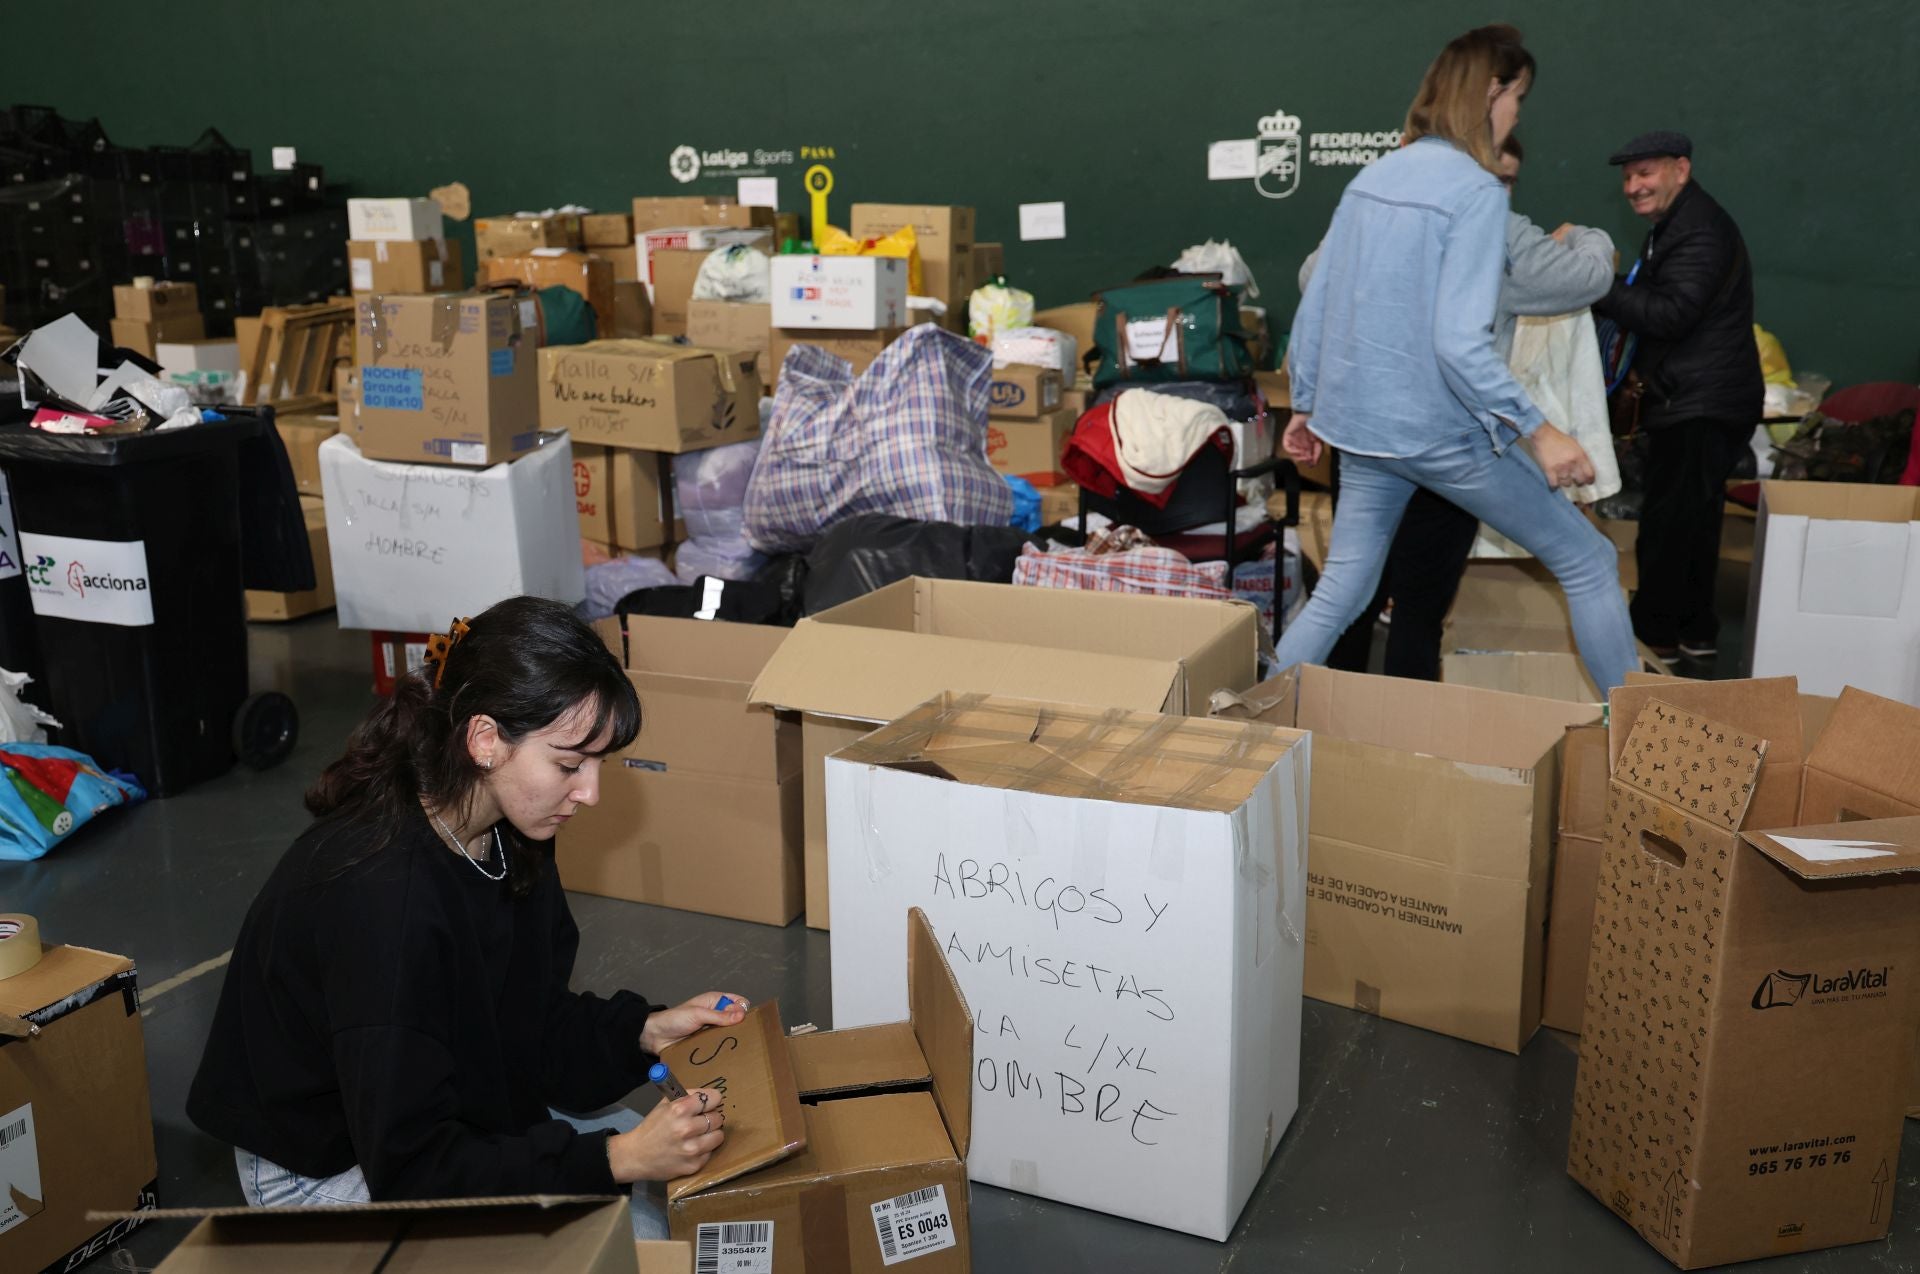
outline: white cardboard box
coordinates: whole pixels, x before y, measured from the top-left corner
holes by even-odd
[[[356,240],[416,240],[444,238],[443,218],[440,206],[431,199],[375,198],[354,198],[348,200],[349,238]]]
[[[772,325],[776,328],[807,329],[875,330],[907,325],[907,262],[902,258],[864,256],[812,256],[788,254],[775,257],[771,264]]]
[[[908,904],[925,910],[976,1021],[971,1179],[1220,1240],[1229,1235],[1297,1107],[1307,884],[1309,735],[1276,727],[947,692],[827,761],[834,1023],[841,1028],[889,1021],[907,1010],[907,982],[897,960]]]
[[[474,615],[506,597],[528,594],[575,604],[585,597],[570,441],[565,433],[545,436],[543,445],[516,460],[482,469],[396,463],[366,459],[345,434],[330,438],[319,447],[329,543],[341,628],[442,632],[455,617]]]
[[[1909,704],[1920,704],[1920,489],[1889,485],[1767,481],[1761,487],[1747,628],[1751,676],[1795,675],[1804,693],[1832,696],[1849,685]]]

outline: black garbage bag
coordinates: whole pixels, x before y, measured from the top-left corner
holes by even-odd
[[[1036,539],[1016,528],[919,521],[880,514],[867,514],[848,518],[832,526],[807,555],[804,613],[810,616],[911,576],[1008,583],[1023,545]]]

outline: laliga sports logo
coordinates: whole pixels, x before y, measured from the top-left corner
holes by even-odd
[[[1301,119],[1277,109],[1273,114],[1258,119],[1259,145],[1255,177],[1255,186],[1263,196],[1276,199],[1288,197],[1297,190],[1301,171]]]
[[[679,183],[690,183],[700,175],[701,163],[699,154],[692,146],[682,145],[677,147],[670,153],[669,162],[670,173]]]

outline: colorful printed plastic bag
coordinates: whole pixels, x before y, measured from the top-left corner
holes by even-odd
[[[97,814],[114,806],[143,802],[147,793],[132,781],[103,772],[85,754],[51,745],[19,742],[0,745],[0,860],[27,861],[39,858]]]

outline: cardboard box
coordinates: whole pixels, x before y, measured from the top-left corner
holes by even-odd
[[[444,221],[441,207],[433,199],[355,198],[347,200],[349,235],[350,240],[413,241],[444,238]]]
[[[1548,914],[1542,1012],[1543,1026],[1578,1034],[1582,1026],[1594,910],[1599,883],[1599,867],[1607,816],[1606,805],[1610,766],[1606,726],[1596,723],[1569,727],[1562,742],[1557,829]]]
[[[238,342],[234,338],[205,338],[188,341],[155,341],[153,359],[161,367],[168,382],[186,387],[197,404],[231,404],[239,402],[243,380]]]
[[[1290,719],[1283,706],[1279,722],[1314,732],[1311,873],[1307,916],[1306,993],[1312,997],[1517,1054],[1539,1026],[1559,741],[1567,726],[1600,719],[1600,708],[1464,687],[1339,672],[1313,666],[1283,672],[1275,693],[1293,689]]]
[[[635,1243],[638,1265],[637,1274],[696,1274],[694,1263],[694,1251],[691,1244],[666,1240],[640,1240]]]
[[[818,331],[773,329],[770,334],[769,364],[777,378],[788,351],[795,345],[803,344],[818,348],[851,364],[854,376],[863,373],[891,343],[905,333],[904,326],[870,331]]]
[[[640,1247],[634,1242],[627,1198],[550,1197],[464,1200],[398,1201],[316,1208],[262,1208],[175,1209],[156,1214],[163,1219],[200,1221],[153,1274],[253,1274],[257,1271],[407,1271],[411,1274],[460,1274],[477,1269],[547,1271],[557,1274],[630,1274],[643,1270]],[[647,1252],[647,1260],[672,1256]]]
[[[775,257],[771,263],[772,321],[785,329],[874,330],[907,326],[907,261],[897,258],[862,256],[831,257],[790,254]]]
[[[1794,675],[1807,693],[1833,695],[1850,685],[1905,702],[1920,702],[1920,519],[1920,489],[1887,485],[1768,481],[1761,484],[1754,564],[1747,619],[1749,668],[1755,677]]]
[[[49,946],[36,965],[0,981],[0,1014],[26,1019],[40,1028],[32,1039],[8,1038],[0,1049],[0,1125],[7,1147],[0,1171],[0,1268],[18,1271],[69,1270],[119,1242],[141,1223],[156,1201],[157,1165],[135,967],[126,957],[70,946]],[[104,1222],[88,1218],[91,1210],[132,1213],[123,1220]]]
[[[387,463],[364,456],[345,433],[323,443],[320,451],[331,560],[341,627],[418,632],[444,631],[453,616],[475,614],[503,598],[527,594],[575,604],[586,596],[569,440],[550,436],[536,450],[514,461],[475,471]]]
[[[990,389],[989,411],[992,416],[1020,420],[1041,419],[1061,410],[1062,381],[1057,370],[1025,365],[995,366]]]
[[[762,386],[772,385],[774,372],[770,354],[772,337],[770,305],[710,300],[696,300],[689,303],[686,335],[692,344],[715,349],[750,351],[756,354],[756,370]]]
[[[1075,519],[1079,516],[1080,487],[1071,482],[1062,482],[1040,490],[1042,526],[1049,526]]]
[[[946,303],[947,315],[943,325],[952,331],[966,331],[968,301],[977,283],[972,249],[975,241],[975,213],[972,207],[913,205],[852,204],[849,232],[856,239],[880,238],[910,224],[914,228],[921,261],[925,293]]]
[[[632,211],[633,230],[637,234],[656,229],[695,226],[723,228],[774,228],[777,215],[770,209],[742,205],[726,196],[680,196],[676,197],[643,197],[634,199]]]
[[[804,896],[800,728],[798,722],[747,704],[750,687],[786,634],[783,629],[729,623],[630,616],[623,632],[617,618],[595,625],[624,663],[641,703],[642,729],[632,746],[603,765],[600,805],[583,809],[556,840],[556,861],[568,889],[782,926],[802,912]]]
[[[656,258],[661,252],[676,251],[705,252],[728,246],[751,246],[764,253],[771,253],[770,231],[761,227],[700,226],[695,225],[657,228],[636,232],[635,242],[641,281],[653,284],[657,282],[654,272]]]
[[[1578,655],[1569,653],[1529,651],[1453,651],[1443,654],[1441,661],[1441,681],[1572,703],[1601,704],[1605,698],[1592,681]]]
[[[478,258],[482,261],[501,256],[518,256],[540,248],[579,249],[582,245],[581,217],[574,213],[550,212],[538,214],[489,217],[476,220],[474,226]]]
[[[534,297],[495,293],[392,294],[363,298],[357,307],[356,354],[362,391],[358,409],[341,426],[367,458],[436,464],[493,465],[526,453],[537,445],[539,402],[537,354],[538,330]]]
[[[479,282],[483,283],[516,278],[534,290],[552,287],[565,287],[575,292],[593,308],[598,336],[613,337],[616,324],[613,263],[600,255],[562,249],[540,249],[526,254],[493,257],[481,262]]]
[[[1688,1269],[1880,1239],[1888,1233],[1914,1054],[1915,969],[1920,967],[1920,818],[1833,822],[1765,832],[1752,828],[1752,812],[1774,740],[1655,697],[1629,720],[1614,711],[1617,751],[1591,962],[1587,1029],[1583,1035],[1569,1144],[1569,1173],[1675,1264]],[[1803,799],[1834,783],[1867,789],[1912,773],[1914,710],[1848,690],[1805,763]],[[1766,698],[1799,753],[1797,704],[1777,683],[1750,683],[1733,693]]]
[[[652,308],[653,333],[663,336],[687,336],[692,292],[701,265],[710,253],[711,249],[662,249],[651,256],[653,279],[648,285]]]
[[[976,243],[971,250],[972,262],[971,269],[975,287],[985,286],[1006,273],[1005,250],[1002,243]]]
[[[1063,382],[1060,409],[1071,412],[1076,420],[1085,415],[1090,406],[1091,394],[1088,390],[1065,387]]]
[[[613,265],[615,282],[641,282],[638,267],[638,250],[631,240],[621,246],[597,246],[592,249],[594,255],[604,258]]]
[[[617,278],[613,286],[614,298],[614,339],[637,339],[653,335],[652,307],[644,284]]]
[[[1299,1105],[1302,960],[1306,914],[1308,735],[1266,726],[947,692],[834,756],[827,767],[833,930],[833,1020],[843,1028],[896,1018],[910,990],[884,957],[901,941],[908,900],[921,902],[984,1033],[976,1042],[973,1179],[1223,1241],[1227,1238]],[[1211,1102],[1180,1102],[1205,1091]]]
[[[760,436],[760,385],[751,351],[714,350],[646,340],[618,340],[542,350],[540,369],[540,417],[544,429],[570,431],[578,440],[606,446],[679,453],[748,440]]]
[[[1074,337],[1077,348],[1082,356],[1096,347],[1094,331],[1098,308],[1097,303],[1089,301],[1037,311],[1034,317],[1034,326],[1060,331]]]
[[[999,695],[1185,715],[1203,715],[1213,691],[1252,686],[1255,672],[1255,618],[1251,608],[1231,603],[909,578],[799,622],[755,683],[750,702],[803,712],[808,925],[828,928],[825,756],[943,691],[957,686]]]
[[[987,431],[987,458],[997,471],[1024,477],[1038,486],[1050,486],[1060,479],[1060,460],[1066,441],[1077,422],[1069,412],[1057,411],[1037,420],[1012,420],[990,416]]]
[[[348,249],[351,290],[355,293],[425,293],[463,290],[465,283],[460,241],[431,238],[422,240],[349,240]]]
[[[340,422],[338,416],[306,415],[276,416],[275,425],[286,449],[293,472],[296,487],[304,495],[321,496],[322,488],[319,448],[329,438],[339,432]]]
[[[113,345],[137,352],[151,359],[155,355],[158,342],[174,343],[200,340],[205,337],[204,318],[198,311],[192,311],[150,321],[116,318],[109,321]]]
[[[963,1274],[971,1268],[967,1157],[971,1137],[974,1021],[924,915],[915,910],[907,924],[908,1019],[875,1027],[784,1036],[775,1003],[758,1004],[736,1028],[711,1028],[667,1049],[662,1057],[687,1087],[721,1087],[727,1098],[728,1138],[701,1172],[668,1185],[670,1233],[727,1268],[801,1274],[884,1274],[902,1261],[919,1274]]]
[[[249,589],[244,592],[247,620],[257,622],[281,622],[300,618],[334,608],[336,601],[330,559],[325,509],[321,497],[302,495],[300,502],[314,564],[316,584],[313,589],[294,592],[276,592]],[[278,422],[284,430],[286,422]]]
[[[573,445],[574,489],[581,537],[606,546],[614,552],[633,552],[661,546],[671,541],[664,513],[661,456],[657,453],[577,443]]]
[[[113,288],[114,318],[149,323],[178,318],[189,314],[198,315],[200,311],[197,287],[190,283],[155,281],[149,286],[117,285]]]
[[[581,218],[582,238],[583,245],[588,248],[615,247],[632,247],[634,238],[633,220],[629,212],[584,214]]]

